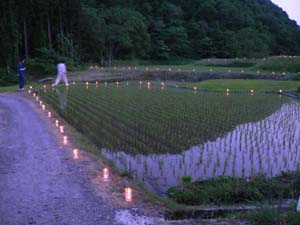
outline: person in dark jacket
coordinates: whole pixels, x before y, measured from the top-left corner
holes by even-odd
[[[18,64],[18,68],[19,84],[19,88],[20,90],[24,90],[25,80],[25,71],[26,69],[24,63],[25,63],[25,59],[21,59]]]

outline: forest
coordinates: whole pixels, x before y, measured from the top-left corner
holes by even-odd
[[[4,69],[14,67],[19,58],[23,57],[34,62],[53,61],[59,57],[63,57],[75,64],[90,62],[96,62],[102,65],[111,65],[115,59],[128,60],[136,59],[151,60],[196,59],[211,57],[223,58],[244,57],[262,57],[281,54],[294,55],[300,54],[300,28],[295,21],[290,20],[287,14],[269,0],[156,0],[149,1],[143,0],[0,0],[0,67]]]

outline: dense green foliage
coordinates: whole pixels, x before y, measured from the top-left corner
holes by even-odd
[[[245,94],[228,96],[224,93],[194,93],[190,91],[179,91],[171,89],[161,90],[157,88],[148,89],[145,85],[142,88],[110,85],[101,84],[97,88],[94,83],[88,86],[73,86],[69,88],[67,93],[61,94],[59,89],[55,92],[41,92],[41,97],[61,114],[63,118],[86,135],[100,147],[105,147],[111,150],[123,150],[133,154],[146,153],[161,153],[165,152],[174,153],[181,152],[192,146],[200,144],[209,140],[213,140],[233,129],[239,124],[262,119],[271,114],[289,99],[279,98],[275,95],[255,95]],[[65,104],[65,109],[60,107]]]
[[[267,205],[263,205],[259,207],[259,210],[251,211],[250,211],[246,213],[242,213],[239,217],[244,220],[246,219],[254,225],[296,225],[300,224],[300,216],[299,212],[295,211],[296,205],[292,204],[291,208],[288,210],[284,210],[278,209],[273,206]]]
[[[294,21],[289,20],[288,15],[269,0],[164,0],[146,1],[134,0],[130,1],[110,0],[25,0],[21,1],[13,0],[2,0],[0,4],[0,67],[14,66],[20,55],[33,58],[41,57],[41,50],[46,48],[56,56],[68,57],[74,62],[95,61],[101,64],[111,64],[113,59],[143,58],[148,59],[192,58],[217,57],[259,57],[274,54],[285,54],[294,55],[300,53],[300,29]]]
[[[285,175],[270,179],[263,176],[256,177],[250,180],[240,179],[242,178],[218,177],[203,181],[198,181],[191,183],[184,183],[181,186],[168,189],[168,196],[176,201],[176,202],[189,205],[215,204],[217,205],[230,204],[247,203],[255,201],[262,201],[273,200],[282,198],[287,199],[297,199],[300,191],[300,176],[299,172],[294,174]]]

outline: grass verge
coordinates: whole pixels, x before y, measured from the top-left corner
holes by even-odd
[[[226,91],[224,90],[229,89],[232,91],[248,91],[252,90],[257,91],[267,91],[278,92],[279,90],[286,91],[296,91],[300,85],[300,81],[287,81],[267,80],[263,80],[241,79],[217,79],[215,80],[209,80],[201,82],[195,83],[189,83],[185,85],[185,86],[193,88],[193,87],[197,87],[199,89],[209,90],[213,90]]]

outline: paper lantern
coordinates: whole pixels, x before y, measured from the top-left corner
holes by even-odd
[[[60,126],[59,129],[60,129],[60,133],[64,133],[64,126]]]
[[[48,113],[48,117],[51,118],[51,115],[52,117],[50,110]]]
[[[66,135],[65,137],[64,135],[63,140],[64,145],[68,144],[68,139]]]
[[[103,171],[103,179],[104,181],[108,181],[109,179],[109,169],[108,168],[104,168]]]
[[[73,152],[73,157],[74,159],[78,159],[79,158],[78,155],[78,149],[74,149]]]
[[[128,187],[126,188],[125,189],[125,194],[124,192],[125,196],[125,201],[128,202],[132,202],[132,189]]]
[[[59,127],[59,121],[57,119],[55,122],[56,127]]]
[[[43,103],[42,108],[42,110],[45,110],[45,105]]]

